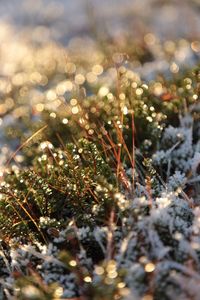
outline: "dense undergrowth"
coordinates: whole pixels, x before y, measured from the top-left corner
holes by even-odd
[[[199,299],[198,287],[200,280],[200,198],[200,132],[199,111],[200,71],[197,62],[195,67],[179,71],[172,52],[164,48],[162,50],[170,66],[170,74],[157,74],[149,81],[142,79],[135,70],[145,62],[154,61],[152,44],[139,44],[134,47],[125,42],[121,45],[116,45],[116,41],[108,41],[95,44],[91,42],[78,53],[74,50],[82,43],[79,39],[66,50],[54,45],[35,47],[20,65],[16,64],[14,73],[1,79],[1,114],[4,125],[4,139],[10,147],[1,149],[6,158],[1,172],[0,203],[0,299],[93,299],[141,299],[146,300]],[[173,43],[176,50],[181,45]],[[190,42],[182,41],[186,47]]]

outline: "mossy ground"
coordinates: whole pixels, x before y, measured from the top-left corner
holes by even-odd
[[[185,41],[184,47],[188,47],[195,58],[195,66],[188,68],[180,68],[174,61],[176,50],[180,48],[180,41],[174,42],[174,53],[168,53],[166,47],[156,39],[154,47],[159,47],[169,67],[167,74],[153,74],[150,81],[140,77],[135,66],[154,61],[152,45],[144,42],[129,43],[129,38],[124,38],[121,44],[111,38],[92,43],[81,51],[76,51],[77,44],[65,49],[58,44],[27,45],[29,53],[20,64],[16,63],[14,73],[1,79],[1,92],[2,102],[0,109],[4,131],[3,137],[6,144],[0,152],[5,158],[1,172],[0,203],[0,299],[89,299],[93,300],[130,299],[200,299],[195,287],[200,282],[199,195],[200,138],[199,105],[200,78],[199,59],[191,48],[191,41]]]

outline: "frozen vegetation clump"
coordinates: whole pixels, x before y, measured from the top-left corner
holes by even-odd
[[[157,300],[192,299],[199,300],[200,266],[200,129],[199,101],[200,75],[199,67],[179,71],[178,66],[172,62],[176,54],[157,41],[155,47],[165,58],[171,74],[168,78],[160,74],[149,82],[143,81],[133,67],[153,60],[154,46],[147,42],[130,47],[129,39],[125,37],[117,47],[112,39],[106,41],[107,47],[102,43],[91,43],[79,53],[76,48],[80,41],[75,41],[66,49],[62,49],[67,59],[63,59],[59,45],[35,45],[20,68],[17,62],[13,73],[9,79],[5,76],[0,83],[2,103],[0,107],[2,114],[3,138],[7,146],[2,148],[0,195],[0,299],[39,300],[75,299],[86,300]],[[9,116],[13,121],[5,123]],[[176,49],[176,42],[172,48]]]

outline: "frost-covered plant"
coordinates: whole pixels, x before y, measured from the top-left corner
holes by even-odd
[[[171,170],[180,170],[185,172],[185,173],[191,169],[191,161],[194,152],[192,140],[193,138],[192,123],[189,128],[183,125],[177,128],[170,126],[165,129],[162,139],[161,144],[161,150],[155,153],[153,157],[155,164],[159,165],[165,165],[167,168],[167,173],[170,174]],[[188,119],[183,118],[181,120],[183,124]]]
[[[97,223],[102,223],[109,211],[112,204],[108,204],[112,198],[108,193],[112,194],[114,179],[111,170],[102,157],[94,144],[85,140],[80,140],[77,146],[69,143],[64,150],[58,149],[53,149],[53,145],[47,142],[42,143],[40,153],[30,169],[22,171],[18,169],[12,173],[8,173],[6,182],[1,182],[1,210],[0,214],[1,224],[1,232],[5,234],[11,234],[11,236],[27,232],[28,236],[30,232],[35,232],[45,239],[46,232],[45,223],[41,220],[47,221],[48,227],[54,226],[59,227],[68,220],[75,219],[78,224]],[[98,186],[103,188],[97,189]]]
[[[118,300],[147,299],[165,300],[198,298],[198,291],[192,288],[199,282],[200,263],[199,170],[200,161],[198,92],[199,88],[199,69],[189,71],[168,80],[161,76],[157,79],[148,83],[141,80],[140,76],[133,71],[131,63],[127,63],[123,53],[111,53],[115,46],[110,42],[109,56],[105,57],[104,50],[93,48],[98,59],[89,64],[86,58],[81,56],[73,59],[72,52],[66,65],[59,57],[56,46],[46,57],[45,49],[37,50],[35,63],[38,72],[31,70],[13,75],[10,92],[17,105],[8,97],[7,92],[2,94],[4,113],[4,119],[13,115],[13,123],[6,127],[7,141],[12,138],[11,148],[17,149],[7,162],[5,170],[1,171],[2,179],[0,190],[0,298],[26,300],[37,299],[42,300],[51,299]],[[25,101],[31,97],[30,106]],[[11,151],[3,149],[5,155]],[[16,143],[22,145],[17,148]]]

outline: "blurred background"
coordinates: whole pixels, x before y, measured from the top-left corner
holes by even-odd
[[[113,35],[117,35],[129,31],[135,38],[143,32],[150,31],[155,33],[163,40],[170,38],[171,39],[179,37],[185,38],[199,36],[200,30],[200,17],[199,19],[200,4],[200,0],[100,0],[12,0],[0,0],[0,7],[1,26],[10,25],[14,30],[14,38],[31,30],[34,39],[40,30],[42,39],[52,38],[62,43],[66,43],[68,39],[75,35],[92,34],[95,25],[100,32],[106,30]]]
[[[0,7],[0,145],[4,145],[0,151],[0,166],[4,164],[10,154],[21,142],[22,136],[25,140],[30,133],[28,128],[37,120],[41,120],[44,112],[48,111],[51,118],[55,118],[55,111],[63,111],[63,103],[69,103],[70,99],[82,91],[85,96],[97,93],[100,85],[104,86],[103,93],[113,86],[116,76],[115,64],[125,65],[130,71],[130,76],[139,83],[141,79],[145,81],[152,81],[160,73],[170,77],[183,69],[198,63],[200,55],[200,0],[0,0]]]

